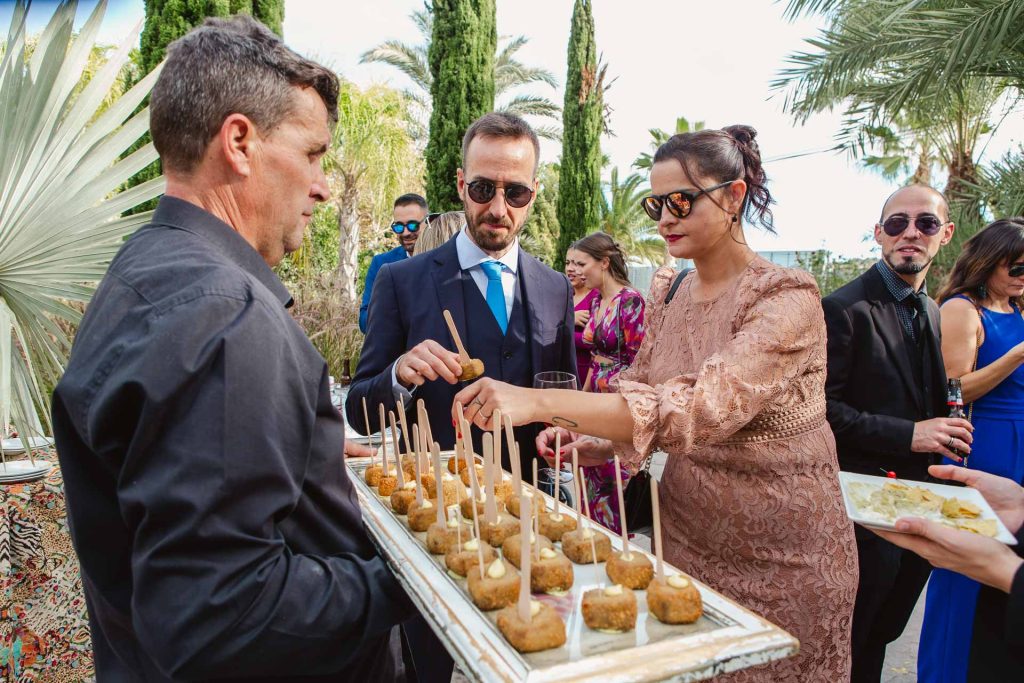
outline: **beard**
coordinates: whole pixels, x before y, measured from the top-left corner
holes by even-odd
[[[926,254],[921,256],[916,256],[909,258],[898,255],[895,250],[884,255],[885,259],[895,273],[901,274],[912,275],[920,273],[928,267],[935,257]]]
[[[521,230],[522,223],[516,226],[509,215],[499,219],[487,212],[481,214],[468,216],[467,228],[475,244],[485,251],[490,252],[502,252],[510,247]],[[487,228],[485,224],[499,225],[506,229],[503,233],[496,233]],[[524,223],[529,214],[523,216]]]

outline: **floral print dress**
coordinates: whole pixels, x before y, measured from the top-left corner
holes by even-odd
[[[599,318],[601,300],[599,296],[591,301],[591,318],[583,332],[584,343],[590,348],[592,355],[590,368],[591,380],[589,391],[597,393],[616,393],[619,373],[631,365],[639,350],[644,336],[644,318],[645,304],[644,297],[635,289],[624,287],[613,299]],[[600,466],[583,468],[583,477],[592,514],[595,520],[616,533],[621,533],[620,516],[616,487],[614,462],[610,461]],[[627,485],[630,472],[622,470],[623,487]],[[607,360],[599,361],[598,356]]]

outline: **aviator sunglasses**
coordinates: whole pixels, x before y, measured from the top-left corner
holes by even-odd
[[[503,190],[505,202],[510,208],[524,208],[532,199],[534,192],[532,188],[522,184],[514,183],[499,185],[488,179],[478,179],[467,184],[467,192],[471,200],[478,204],[487,204],[491,202],[499,188]]]
[[[679,190],[662,195],[650,195],[643,198],[640,203],[648,216],[655,221],[660,221],[663,207],[667,207],[670,213],[677,218],[683,219],[691,212],[693,203],[701,196],[729,185],[736,181],[730,180],[705,189],[697,190]]]
[[[918,215],[912,222],[917,230],[928,236],[933,236],[939,232],[945,224],[936,215],[926,213]],[[882,228],[887,235],[894,237],[899,235],[907,229],[911,223],[910,217],[906,214],[894,214],[885,220],[882,224]]]
[[[1024,263],[1017,263],[1008,266],[1008,273],[1010,277],[1019,277],[1024,276]]]

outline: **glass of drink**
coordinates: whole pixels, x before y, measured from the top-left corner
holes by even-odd
[[[574,390],[578,388],[576,376],[571,373],[559,371],[548,371],[535,374],[533,388],[546,389],[563,389]],[[563,471],[558,474],[557,485],[561,501],[570,506],[573,504],[573,476],[571,472]],[[555,469],[550,467],[539,468],[537,485],[540,490],[553,497],[555,496],[556,480]],[[562,461],[563,467],[565,463],[564,457]]]

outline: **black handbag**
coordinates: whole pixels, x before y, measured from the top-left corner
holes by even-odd
[[[653,457],[653,452],[646,460],[643,467],[630,479],[623,493],[625,510],[625,517],[628,529],[635,531],[653,526],[653,510],[651,497],[650,474],[650,467]],[[673,298],[682,282],[692,269],[683,269],[674,281],[666,296],[662,306],[663,315],[666,308]]]

